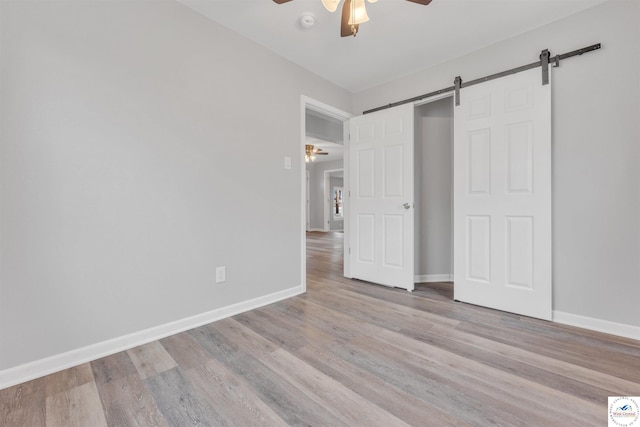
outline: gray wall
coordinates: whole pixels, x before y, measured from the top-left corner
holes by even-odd
[[[176,3],[165,1],[28,1],[1,1],[0,110],[2,121],[0,152],[0,368],[4,369],[301,285],[300,219],[302,168],[296,160],[291,171],[283,168],[283,156],[300,159],[300,98],[302,94],[348,111],[351,94]],[[214,285],[215,267],[227,265],[227,284]]]
[[[415,155],[416,165],[416,251],[415,273],[420,276],[453,275],[452,246],[453,231],[452,224],[452,177],[453,105],[450,97],[441,100],[420,106],[415,109],[416,145]]]
[[[466,81],[536,60],[541,50],[548,47],[554,55],[599,42],[603,45],[601,50],[564,61],[553,72],[554,85],[552,98],[553,120],[553,248],[554,310],[567,313],[632,325],[640,325],[638,306],[640,299],[640,120],[640,83],[640,2],[614,0],[520,36],[502,42],[424,71],[354,95],[353,111],[358,112],[452,85],[455,76],[460,75]]]
[[[310,173],[310,228],[313,230],[320,230],[324,229],[324,172],[328,170],[343,169],[343,160],[334,160],[336,161],[318,162],[310,162],[306,164],[307,169]]]

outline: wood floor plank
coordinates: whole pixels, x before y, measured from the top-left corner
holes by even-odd
[[[217,322],[210,327],[216,327],[216,330],[226,330],[227,332],[223,334],[241,347],[253,354],[264,354],[275,351],[276,347],[260,335],[236,321],[231,319],[228,319],[223,322]],[[365,371],[360,371],[359,375],[354,377],[354,383],[361,385],[360,390],[363,391],[380,390],[381,380],[375,384],[369,384],[362,381]],[[340,317],[337,312],[331,312],[325,317],[314,319],[314,324],[320,323],[325,325],[325,321],[333,317],[337,318],[336,322],[329,325],[329,329],[335,331],[335,328],[339,326],[341,321],[346,321],[346,319]],[[404,415],[413,412],[410,405],[398,405],[397,399],[389,400],[389,396],[379,398],[379,402],[392,402],[394,407],[402,406],[403,410],[398,412]],[[402,403],[412,402],[412,396],[405,394],[402,397]],[[327,312],[321,306],[312,306],[313,310],[317,311],[318,314]],[[292,325],[299,324],[301,328],[309,329],[309,325],[301,322],[288,322]],[[313,347],[315,349],[313,354],[320,354],[320,347],[317,342]],[[306,301],[299,301],[297,304],[307,308],[310,304]],[[310,312],[305,310],[301,315],[308,319],[311,319]],[[333,364],[338,364],[337,359],[333,358]],[[415,420],[421,419],[421,416],[415,415]],[[360,329],[358,328],[351,324],[351,329]],[[434,414],[430,413],[430,418],[435,418]],[[325,352],[324,357],[330,357]],[[344,381],[342,377],[339,380]]]
[[[406,329],[414,327],[420,330],[425,330],[435,325],[457,326],[458,322],[442,316],[437,316],[409,307],[403,307],[395,303],[370,299],[365,296],[360,298],[347,290],[339,289],[334,292],[325,291],[313,301],[328,308],[332,308],[378,327],[395,330]]]
[[[13,388],[3,390],[5,393],[0,394],[0,426],[33,426],[31,427],[45,426],[46,421],[45,417],[46,413],[45,398],[45,394],[44,389],[33,391],[27,394],[22,394],[18,387],[11,387]]]
[[[398,360],[388,348],[374,345],[366,338],[353,343],[342,343],[330,345],[330,350],[342,358],[377,376],[423,401],[428,402],[455,416],[464,423],[477,426],[496,425],[528,426],[533,425],[524,418],[520,418],[521,410],[511,405],[500,407],[487,404],[487,398],[483,395],[478,396],[478,390],[469,390],[466,386],[460,387],[458,382],[450,380],[451,373],[446,371],[436,372],[425,367],[412,365],[403,360]]]
[[[181,333],[165,338],[160,341],[162,345],[176,363],[180,366],[183,371],[207,364],[207,362],[211,359],[211,355],[190,335],[186,333]]]
[[[353,295],[361,296],[366,300],[374,302],[385,301],[408,307],[413,308],[446,318],[452,321],[466,322],[482,324],[494,324],[499,323],[506,319],[517,319],[521,316],[513,314],[462,303],[453,303],[453,293],[449,300],[428,298],[429,294],[419,290],[425,289],[425,285],[418,286],[414,292],[408,292],[404,290],[358,281],[344,280],[338,280],[340,291],[349,292]],[[320,282],[318,282],[320,290],[325,291],[330,288]]]
[[[87,382],[82,385],[51,395],[46,398],[46,425],[49,427],[83,427],[87,426],[98,427],[106,427],[107,425],[103,409],[99,395],[94,382]]]
[[[235,359],[240,358],[243,354],[238,348],[238,344],[226,338],[222,333],[218,331],[215,325],[208,326],[202,326],[194,329],[188,332],[191,336],[209,355],[209,356],[229,365],[233,363]]]
[[[156,341],[128,350],[127,353],[141,378],[145,379],[174,368],[178,366],[174,359],[167,352],[160,342]]]
[[[137,373],[136,369],[127,352],[120,352],[91,362],[91,366],[97,386],[99,387],[110,382],[121,378],[128,377]]]
[[[421,344],[420,342],[400,334],[393,333],[391,331],[373,327],[355,318],[346,318],[339,313],[331,309],[325,307],[321,310],[315,312],[322,317],[319,319],[313,319],[308,310],[304,312],[305,318],[314,320],[314,323],[322,323],[332,330],[338,328],[340,324],[349,324],[353,329],[358,331],[360,335],[366,335],[371,339],[388,334],[402,338],[398,341],[406,340],[408,346],[412,343]],[[518,389],[516,394],[512,394],[512,398],[517,398],[522,391]],[[485,383],[485,388],[493,386],[493,381]],[[451,365],[440,366],[451,370]],[[309,305],[312,303],[305,302],[297,304],[304,304]],[[450,358],[453,358],[455,355],[448,353]],[[443,328],[443,330],[452,330],[452,328]],[[348,339],[348,336],[342,335],[342,337]],[[545,387],[544,392],[550,392]],[[495,375],[499,372],[490,372]],[[544,407],[539,408],[543,411]],[[398,344],[399,348],[402,345]]]
[[[252,355],[261,354],[268,354],[276,351],[279,347],[260,334],[247,327],[235,319],[227,319],[208,325],[207,328],[213,330],[225,337],[225,339],[236,344],[244,353]]]
[[[33,393],[44,392],[45,390],[45,376],[11,387],[0,390],[0,403],[17,402],[29,395]]]
[[[295,321],[295,320],[308,315],[308,309],[303,312],[289,309],[293,306],[288,306],[285,307],[286,314],[272,306],[264,307],[260,312],[265,322],[261,323],[253,322],[244,322],[243,324],[248,327],[255,330],[262,335],[268,336],[273,340],[280,340],[285,336],[287,341],[291,340],[291,345],[282,345],[281,347],[290,351],[294,351],[311,343],[327,343],[333,341],[340,332],[347,333],[345,328],[340,331],[336,329],[332,331],[327,331],[326,328],[321,328],[314,322]],[[296,305],[298,309],[303,307],[304,301],[300,300]],[[264,327],[264,324],[271,325],[267,332]],[[283,317],[287,319],[287,322],[282,322]],[[239,322],[243,322],[243,318],[239,318]],[[275,319],[279,322],[274,323]]]
[[[493,346],[491,341],[486,342],[487,347],[478,347],[462,340],[451,339],[455,335],[455,331],[449,331],[445,330],[437,334],[429,330],[419,333],[413,332],[408,334],[413,340],[435,346],[456,355],[463,357],[471,362],[478,362],[490,367],[512,374],[516,372],[518,376],[528,380],[549,385],[563,390],[568,393],[576,395],[588,401],[602,401],[603,389],[598,385],[590,385],[577,381],[573,378],[555,374],[547,369],[546,365],[537,366],[533,363],[527,363],[528,359],[513,358],[498,354],[491,350]]]
[[[378,322],[393,330],[402,330],[406,325],[395,323],[385,324],[383,318],[390,313],[382,314],[384,308],[380,308],[373,315],[376,320],[372,320],[365,316],[367,320],[363,320],[358,311],[343,310],[340,306],[330,303],[320,304],[315,300],[304,299],[300,298],[277,306],[264,307],[264,311],[271,311],[278,312],[290,319],[288,323],[290,328],[298,328],[304,330],[320,329],[333,339],[324,341],[327,343],[336,339],[350,339],[366,333],[374,335],[379,331],[381,326],[373,322]],[[427,330],[434,326],[427,322],[419,322],[418,330]],[[320,341],[311,341],[316,345]],[[455,322],[452,326],[457,325]]]
[[[237,321],[247,326],[262,335],[266,337],[277,345],[290,351],[294,351],[299,348],[303,347],[316,338],[311,337],[303,333],[285,333],[289,328],[289,324],[276,316],[271,316],[263,310],[257,310],[248,312],[235,317]]]
[[[271,369],[253,357],[245,355],[240,358],[234,359],[231,364],[230,369],[237,374],[243,377],[251,386],[258,397],[267,404],[288,424],[294,426],[349,426],[346,422],[335,415],[326,408],[307,396]]]
[[[630,354],[608,350],[589,345],[577,345],[570,343],[566,345],[559,345],[559,340],[542,336],[534,333],[527,333],[516,330],[487,325],[483,326],[468,324],[463,324],[458,327],[461,331],[480,336],[505,344],[514,346],[573,364],[605,373],[614,376],[623,372],[627,379],[634,382],[640,382],[640,370],[629,370],[628,366],[635,366],[638,362],[640,350]],[[606,363],[602,362],[606,354]]]
[[[621,393],[625,395],[635,395],[640,392],[640,384],[621,378],[590,369],[516,347],[457,330],[432,328],[429,332],[433,334],[438,334],[447,339],[464,343],[489,352],[496,355],[505,356],[511,359],[520,361],[547,371],[554,376],[558,376],[572,379],[580,383],[601,388],[608,391],[608,395],[615,395]]]
[[[538,366],[527,369],[533,373],[526,377],[543,384],[561,384],[571,391],[578,390],[584,399],[590,389],[591,396],[596,396],[600,402],[605,397],[616,393],[607,393],[594,381],[590,388],[586,383],[574,381],[572,388],[567,386],[572,381],[565,376],[558,375],[559,371],[551,372],[544,370],[547,364],[541,364],[544,368]],[[339,324],[349,324],[362,335],[367,335],[373,339],[390,333],[390,331],[377,328],[372,329],[371,326],[355,318],[346,318],[335,310],[325,307],[321,310],[315,312],[324,317],[317,319],[313,318],[308,310],[303,311],[305,318],[314,320],[314,323],[320,323],[335,331],[334,321]],[[522,365],[519,359],[527,354],[512,347],[508,347],[517,351],[510,360],[506,360],[503,354],[492,351],[488,366],[502,365],[500,370],[515,364],[514,370],[518,369],[522,376]],[[448,340],[450,335],[456,332],[454,328],[442,326],[442,340]],[[494,348],[494,343],[488,341],[483,343],[488,350]],[[411,342],[420,343],[412,338],[406,337],[407,347]],[[616,385],[620,386],[622,382],[608,377],[610,384],[612,379]],[[309,305],[313,303],[305,302],[297,302],[298,306],[304,304]],[[608,378],[601,375],[596,378],[601,381]],[[499,372],[492,372],[493,376],[498,376]],[[476,344],[480,342],[479,338],[475,338]],[[620,387],[616,390],[629,390]],[[490,381],[487,386],[492,385],[494,381]],[[546,387],[543,393],[549,393]],[[466,337],[470,342],[473,337]],[[451,353],[447,353],[452,357],[456,356]],[[584,377],[589,376],[586,371]],[[518,391],[514,398],[522,391]],[[625,385],[634,385],[629,382]],[[392,334],[402,337],[402,335]],[[472,363],[474,359],[469,359]],[[450,366],[445,366],[450,369]]]
[[[183,375],[177,367],[147,378],[145,383],[153,395],[160,412],[171,426],[228,426],[226,422],[215,409],[194,387]]]
[[[519,408],[520,416],[529,413],[527,420],[537,425],[547,425],[555,420],[563,417],[564,409],[558,412],[558,408],[581,408],[575,419],[575,425],[580,426],[596,423],[603,409],[596,404],[590,404],[568,393],[560,392],[544,383],[526,379],[519,376],[458,355],[428,344],[417,341],[403,335],[389,331],[381,331],[377,337],[368,337],[379,348],[383,347],[380,342],[386,343],[387,352],[417,368],[425,368],[434,372],[449,372],[449,379],[470,390],[475,390],[478,395],[483,394],[491,397],[487,404],[502,407],[515,404]],[[556,402],[556,407],[549,407],[541,402],[549,398]],[[572,423],[565,421],[568,426]]]
[[[406,426],[407,424],[383,409],[373,404],[348,388],[307,364],[284,350],[280,349],[263,358],[263,362],[281,376],[293,384],[302,392],[352,426],[369,426],[373,425]]]
[[[300,392],[297,388],[254,357],[250,350],[251,346],[246,345],[241,341],[232,341],[223,334],[217,331],[215,325],[209,327],[200,327],[189,332],[213,357],[237,375],[243,378],[252,388],[257,396],[266,403],[289,425],[302,426],[328,425],[335,426],[348,426],[344,422],[334,415],[324,407]],[[268,340],[265,336],[260,341]],[[266,344],[265,348],[273,348]]]
[[[203,396],[207,398],[229,425],[236,426],[287,426],[286,422],[272,409],[268,405],[258,398],[247,383],[216,360],[212,359],[205,365],[189,370],[185,374]]]
[[[57,394],[94,381],[92,369],[90,363],[86,363],[81,365],[46,376],[43,378],[46,397],[52,396]]]
[[[418,399],[412,394],[387,382],[382,378],[356,366],[328,351],[323,347],[311,345],[297,351],[296,355],[320,371],[343,384],[350,389],[394,415],[408,424],[416,426],[425,425],[427,419],[429,425],[445,426],[454,425],[461,427],[469,425],[428,402]]]
[[[137,374],[134,368],[134,374],[127,376],[120,376],[98,386],[98,390],[104,410],[106,420],[109,426],[148,426],[169,427],[169,425],[157,407],[155,399],[142,380]]]

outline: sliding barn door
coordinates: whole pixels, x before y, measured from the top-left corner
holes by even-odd
[[[540,69],[534,69],[462,89],[460,95],[461,104],[454,109],[454,299],[461,301],[533,317],[552,320],[551,191],[551,85],[542,85]]]
[[[349,245],[352,277],[379,284],[414,290],[414,181],[413,159],[414,141],[414,106],[410,104],[357,117],[350,119],[349,169],[350,181],[349,213],[350,217],[350,240]]]

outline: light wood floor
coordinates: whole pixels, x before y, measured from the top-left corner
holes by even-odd
[[[308,233],[308,290],[306,294],[17,386],[0,392],[0,426],[186,426],[197,425],[274,426],[287,425],[312,426],[490,426],[607,426],[607,396],[640,396],[640,342],[453,302],[451,284],[421,284],[411,293],[342,278],[342,233]]]

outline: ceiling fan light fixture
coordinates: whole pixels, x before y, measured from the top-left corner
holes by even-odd
[[[341,11],[340,34],[341,37],[356,36],[359,29],[359,24],[369,21],[365,5],[365,0],[344,0]],[[324,7],[330,12],[335,12],[342,0],[321,0]],[[316,22],[314,17],[303,16],[299,19],[299,23],[302,28],[310,28]],[[430,4],[433,0],[407,0],[410,2],[426,6]],[[288,3],[293,0],[272,0],[277,4],[281,4]],[[370,3],[375,3],[379,0],[366,0]]]
[[[330,154],[328,152],[324,152],[323,150],[319,148],[315,149],[314,146],[315,145],[307,144],[305,146],[305,162],[311,162],[315,160],[316,159],[316,155],[326,155]]]
[[[334,12],[336,11],[339,4],[340,0],[321,0],[325,8],[330,12]]]
[[[313,155],[313,145],[306,144],[305,147],[305,162],[308,163],[316,159],[315,158]]]
[[[351,0],[351,9],[348,24],[351,25],[357,25],[369,21],[368,15],[366,11],[365,0]]]

